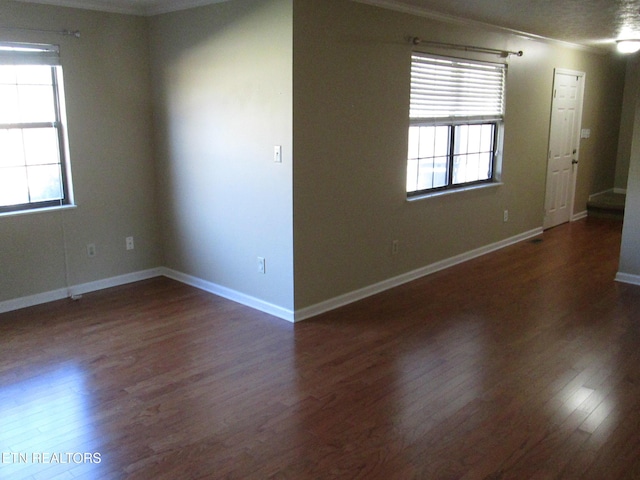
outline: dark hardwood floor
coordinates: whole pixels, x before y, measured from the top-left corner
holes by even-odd
[[[640,287],[615,283],[621,232],[620,222],[588,219],[546,231],[539,241],[526,241],[295,325],[163,278],[94,293],[75,301],[67,300],[0,315],[0,478],[5,479],[318,479],[640,479]]]

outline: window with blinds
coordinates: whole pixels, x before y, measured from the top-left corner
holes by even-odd
[[[503,123],[506,65],[440,57],[416,53],[412,57],[411,75],[410,122],[408,139],[407,194],[411,196],[429,193],[435,190],[450,189],[477,183],[493,182],[499,133]]]
[[[62,73],[57,46],[49,45],[14,43],[0,43],[0,142],[0,213],[66,205],[71,203],[71,191],[65,128],[64,100],[62,86]]]

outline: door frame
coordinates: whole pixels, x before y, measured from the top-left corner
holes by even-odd
[[[552,97],[549,121],[549,131],[547,149],[547,167],[545,173],[545,196],[544,201],[543,224],[544,229],[551,228],[547,223],[547,201],[549,184],[548,183],[551,155],[552,122],[556,93],[556,78],[557,74],[576,76],[580,78],[580,86],[577,101],[578,102],[576,116],[577,120],[574,129],[576,154],[575,155],[575,160],[579,161],[580,153],[580,146],[583,108],[586,79],[586,72],[562,68],[554,68],[553,76]],[[574,216],[575,197],[577,181],[577,176],[579,163],[575,163],[572,168],[570,183],[570,198],[568,198],[569,218],[569,222],[575,221]]]

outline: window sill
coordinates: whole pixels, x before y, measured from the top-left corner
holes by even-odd
[[[73,209],[77,208],[78,205],[72,204],[70,205],[65,205],[50,207],[31,209],[20,210],[18,211],[4,212],[0,213],[0,217],[8,217],[24,215],[43,213]]]
[[[493,182],[491,183],[487,183],[472,185],[464,187],[448,189],[409,197],[407,197],[406,201],[411,202],[418,201],[430,198],[439,197],[458,194],[464,192],[473,191],[496,188],[501,186],[504,184],[501,182]]]

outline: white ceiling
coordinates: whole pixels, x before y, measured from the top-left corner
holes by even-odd
[[[457,18],[504,28],[527,34],[589,47],[613,48],[617,39],[623,37],[640,38],[640,0],[354,0],[398,10],[440,18]],[[17,0],[26,2],[52,4],[104,11],[144,15],[150,15],[227,0]]]

